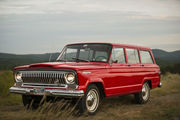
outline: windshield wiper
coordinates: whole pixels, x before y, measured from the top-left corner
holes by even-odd
[[[81,58],[71,58],[79,61],[89,62],[89,60],[79,59]]]

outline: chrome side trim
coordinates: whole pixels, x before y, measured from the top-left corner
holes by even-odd
[[[15,87],[11,87],[10,90],[11,93],[23,94],[36,95],[46,95],[61,96],[75,97],[79,97],[84,96],[84,94],[83,90],[62,90],[48,89],[44,89],[44,92],[42,93],[36,93],[34,89],[30,88],[25,88]]]

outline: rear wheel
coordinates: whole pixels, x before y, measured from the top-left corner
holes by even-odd
[[[84,95],[81,99],[79,103],[80,114],[81,113],[86,112],[87,110],[88,114],[95,114],[97,111],[99,107],[100,99],[100,94],[99,90],[96,85],[92,85],[94,84],[90,85],[89,85]]]
[[[135,99],[138,104],[143,104],[148,102],[150,97],[150,88],[148,83],[146,82],[145,82],[142,87],[142,90],[138,93],[135,94]]]

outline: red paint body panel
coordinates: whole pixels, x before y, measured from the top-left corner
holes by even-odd
[[[103,85],[106,97],[115,96],[125,94],[135,93],[139,91],[141,91],[142,86],[145,81],[151,81],[151,88],[154,88],[158,86],[160,82],[160,69],[158,65],[156,65],[152,52],[150,48],[137,46],[130,45],[118,44],[107,43],[105,44],[110,44],[114,47],[129,48],[134,48],[140,50],[145,50],[149,51],[151,55],[154,62],[154,64],[128,64],[128,59],[126,64],[109,63],[95,62],[73,62],[69,63],[61,62],[52,62],[33,64],[27,66],[23,66],[17,67],[13,70],[42,68],[42,69],[46,68],[57,69],[71,69],[76,71],[77,72],[78,82],[78,90],[82,90],[85,92],[87,87],[90,83],[99,82]],[[125,50],[125,55],[126,55],[126,51]]]

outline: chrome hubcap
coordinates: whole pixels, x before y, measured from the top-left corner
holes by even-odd
[[[89,112],[93,112],[96,111],[97,108],[99,103],[99,97],[98,93],[95,89],[91,89],[88,93],[86,99],[86,105],[87,109]]]
[[[147,100],[149,95],[148,86],[147,84],[144,84],[142,90],[142,96],[144,100]]]

